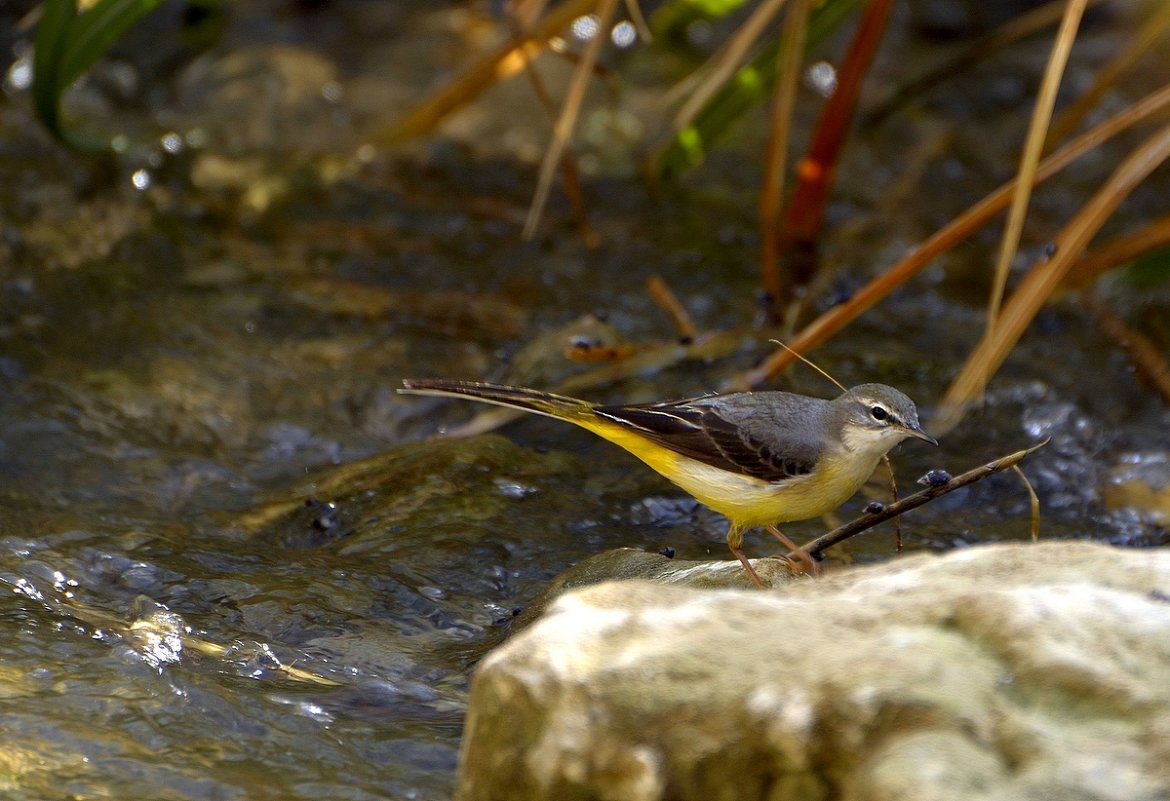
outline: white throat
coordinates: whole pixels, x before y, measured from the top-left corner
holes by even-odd
[[[842,431],[842,449],[851,454],[870,455],[879,458],[886,453],[908,435],[896,428],[886,427],[878,429],[846,424]]]

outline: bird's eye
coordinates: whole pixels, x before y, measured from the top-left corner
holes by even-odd
[[[888,411],[883,407],[879,405],[876,405],[870,408],[870,415],[876,420],[883,421],[887,419],[889,415]]]

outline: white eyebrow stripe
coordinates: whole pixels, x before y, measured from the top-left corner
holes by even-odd
[[[636,429],[650,433],[658,433],[653,429],[640,425],[625,417],[595,408],[594,413],[599,416],[627,427]],[[638,409],[639,414],[663,416],[673,421],[685,424],[689,428],[696,431],[701,431],[702,427],[695,424],[685,418],[665,411],[652,409]]]

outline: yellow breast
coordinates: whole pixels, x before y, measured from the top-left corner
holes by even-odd
[[[811,473],[774,483],[714,467],[674,452],[612,423],[573,420],[579,424],[630,452],[706,506],[723,515],[740,527],[747,528],[815,518],[834,510],[855,493],[874,471],[881,454],[870,458],[858,453],[825,455]]]

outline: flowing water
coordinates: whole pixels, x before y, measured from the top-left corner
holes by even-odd
[[[557,199],[533,244],[518,237],[537,176],[531,160],[545,125],[522,80],[512,82],[449,123],[442,137],[397,152],[370,145],[371,136],[483,43],[491,28],[461,5],[257,3],[231,13],[204,53],[193,57],[175,15],[156,17],[69,99],[70,111],[98,128],[127,130],[130,147],[114,161],[66,153],[37,128],[13,69],[0,115],[0,614],[0,798],[441,799],[451,794],[471,668],[556,573],[605,548],[673,549],[681,558],[726,558],[723,523],[615,448],[553,421],[532,419],[481,437],[429,439],[482,409],[394,394],[400,378],[413,375],[484,377],[547,386],[581,369],[560,355],[572,342],[671,343],[677,334],[643,287],[649,274],[663,275],[704,331],[726,331],[705,348],[662,347],[629,376],[582,391],[595,399],[646,399],[709,392],[771,350],[755,328],[755,192],[761,128],[753,116],[728,149],[680,185],[648,190],[623,173],[634,160],[626,138],[661,87],[636,85],[585,120],[586,204],[601,246],[588,248]],[[1070,301],[1046,310],[993,384],[985,407],[934,450],[913,442],[894,454],[904,493],[930,467],[959,471],[1048,437],[1052,442],[1024,466],[1044,505],[1042,535],[1156,546],[1168,538],[1156,488],[1168,486],[1167,411]],[[1041,42],[1006,57],[923,110],[918,128],[899,121],[859,135],[843,169],[825,258],[844,268],[835,285],[842,296],[1010,173],[1027,106],[1016,70],[1044,61]],[[928,430],[933,404],[979,335],[995,230],[972,240],[815,355],[842,383],[892,382],[919,401]],[[1018,478],[1004,474],[930,504],[904,520],[906,548],[939,550],[1030,536],[1030,501]],[[1117,160],[1095,158],[1036,201],[1034,241],[1074,210]],[[847,544],[837,562],[894,558],[890,525]],[[1166,322],[1166,284],[1141,293],[1115,288],[1121,309]],[[1128,29],[1103,23],[1086,40],[1085,64],[1096,64]],[[780,386],[826,396],[834,392],[816,373],[798,367]],[[661,81],[670,67],[636,51],[624,57]],[[1163,185],[1131,204],[1137,221],[1165,197]],[[8,44],[27,41],[13,13],[0,11]],[[824,530],[821,520],[788,528],[799,539]],[[748,552],[770,553],[771,544],[755,537]],[[856,498],[839,515],[851,518],[866,502]],[[906,149],[908,135],[940,145]]]

